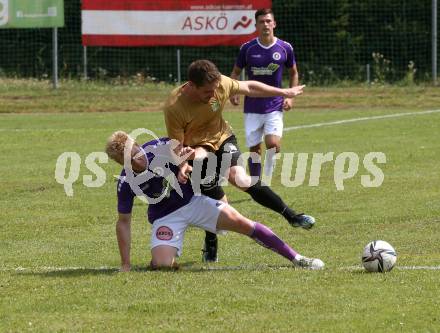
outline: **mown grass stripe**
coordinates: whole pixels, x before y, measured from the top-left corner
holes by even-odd
[[[405,116],[422,115],[430,114],[435,113],[439,113],[440,109],[435,110],[429,110],[417,112],[408,112],[392,114],[378,116],[364,117],[354,118],[350,119],[346,119],[335,121],[319,123],[304,125],[293,126],[284,128],[285,133],[286,132],[294,130],[312,128],[327,126],[339,125],[344,124],[365,121],[374,120],[403,117]]]

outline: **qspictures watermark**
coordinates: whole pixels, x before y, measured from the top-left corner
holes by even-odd
[[[288,188],[303,186],[319,187],[323,168],[333,168],[333,180],[336,190],[341,191],[345,188],[344,183],[360,174],[360,184],[365,188],[377,188],[383,184],[385,176],[380,166],[386,163],[386,155],[382,152],[369,152],[363,155],[353,152],[302,153],[287,152],[275,154],[275,150],[267,150],[264,164],[270,159],[273,164],[273,171],[281,167],[280,178],[281,185]],[[78,152],[64,152],[58,156],[55,167],[55,180],[62,185],[67,196],[74,196],[73,185],[79,181],[81,167],[83,163],[88,171],[82,177],[83,185],[90,188],[97,188],[103,186],[107,180],[107,175],[101,165],[109,163],[109,158],[105,152],[90,152],[83,161]],[[176,177],[169,169],[169,162],[179,165],[183,160],[181,156],[176,155],[173,149],[155,146],[150,150],[147,145],[148,153],[154,155],[150,162],[150,169],[139,175],[134,175],[131,166],[131,147],[124,147],[124,167],[127,175],[124,180],[128,182],[133,191],[139,196],[142,192],[140,185],[153,177],[158,176],[165,177],[168,183],[167,191],[175,190],[180,194],[181,190]],[[209,152],[206,174],[202,178],[202,160],[195,161],[191,176],[191,181],[195,194],[201,194],[200,185],[210,183],[216,173],[217,157]],[[223,186],[228,186],[227,175],[231,159],[230,154],[226,152],[222,157],[219,182]],[[246,170],[247,161],[249,157],[255,161],[260,157],[254,153],[241,153],[238,163]],[[136,129],[129,134],[135,140],[140,134],[148,134],[155,140],[159,139],[152,131],[145,129]],[[270,187],[274,173],[270,174],[262,173],[262,182]],[[174,148],[179,142],[170,139],[168,146]],[[253,185],[258,181],[259,177],[251,177]],[[119,174],[113,177],[120,178]],[[362,165],[363,170],[359,171]]]

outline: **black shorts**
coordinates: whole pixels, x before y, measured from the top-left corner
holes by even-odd
[[[237,139],[236,139],[235,135],[232,135],[226,139],[215,153],[217,157],[217,165],[220,170],[224,173],[226,169],[232,166],[236,166],[240,157],[241,153],[238,147]],[[222,161],[224,161],[224,170],[221,170],[222,166]]]
[[[199,178],[195,173],[192,177],[192,183],[200,186],[201,193],[211,198],[218,200],[222,198],[225,194],[222,188],[219,184],[219,181],[229,168],[237,165],[241,153],[239,149],[235,135],[232,135],[226,139],[214,154],[216,157],[216,162],[212,161],[210,164],[209,158],[205,158],[201,167],[201,172],[194,167],[193,172],[200,173],[200,179],[196,179],[195,177]],[[199,181],[203,179],[203,182]]]

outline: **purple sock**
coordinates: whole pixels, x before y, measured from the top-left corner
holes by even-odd
[[[250,237],[258,243],[263,246],[281,255],[286,258],[290,261],[293,261],[297,253],[287,244],[283,241],[270,229],[264,225],[257,222],[255,222],[255,228],[253,232]]]
[[[249,172],[251,176],[255,176],[260,177],[261,173],[261,163],[259,162],[253,162],[251,158],[249,156],[248,161]]]

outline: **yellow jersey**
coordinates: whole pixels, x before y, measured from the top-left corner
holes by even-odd
[[[222,113],[226,103],[232,95],[236,94],[239,88],[238,81],[222,75],[219,85],[209,103],[195,102],[191,100],[181,92],[187,83],[183,84],[172,91],[163,108],[168,137],[177,140],[187,146],[203,146],[213,151],[218,150],[222,143],[233,134],[231,126],[222,118]]]

